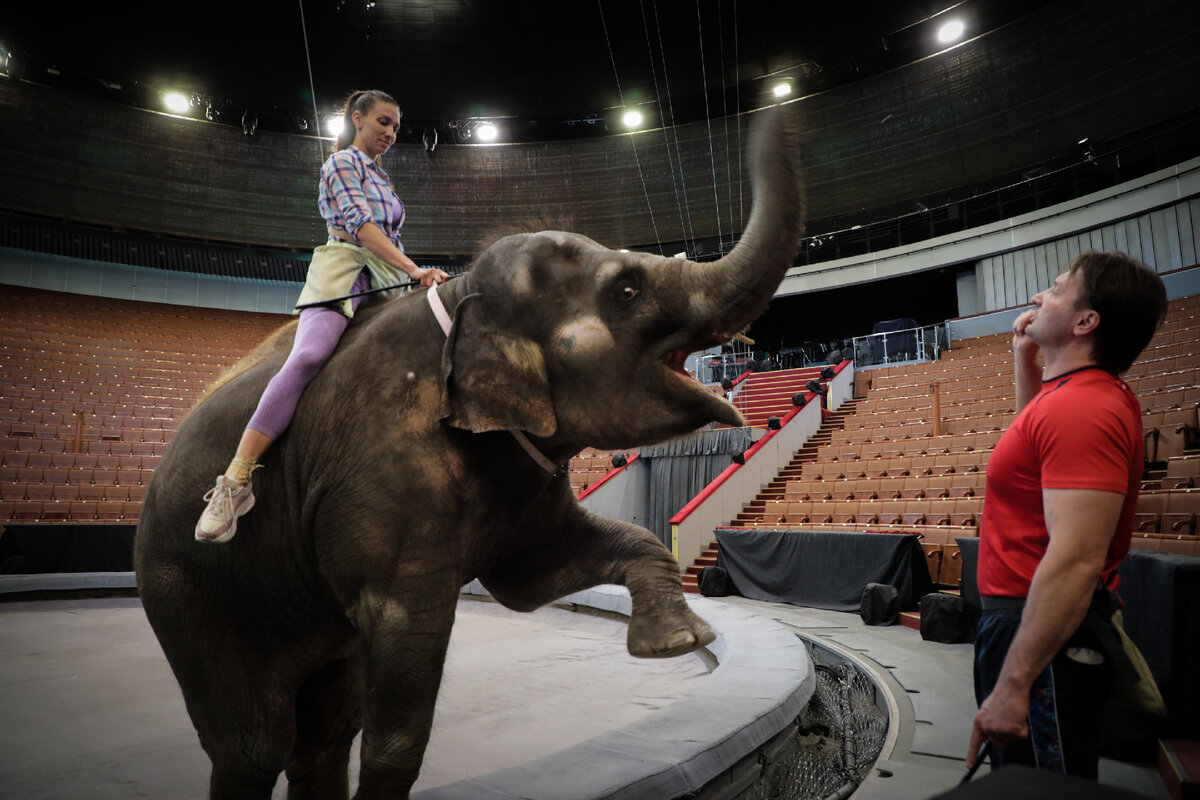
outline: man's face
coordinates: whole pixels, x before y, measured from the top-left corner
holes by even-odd
[[[1082,274],[1079,269],[1073,273],[1069,271],[1059,275],[1050,288],[1039,293],[1032,298],[1036,314],[1024,331],[1041,347],[1069,341],[1084,309],[1077,307],[1081,291]]]

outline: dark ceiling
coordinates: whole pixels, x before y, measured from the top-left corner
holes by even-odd
[[[526,141],[602,134],[616,129],[615,114],[620,107],[640,104],[651,125],[716,117],[769,103],[769,89],[780,79],[790,79],[800,95],[818,92],[900,66],[943,48],[933,38],[936,25],[952,16],[962,18],[972,38],[1051,2],[1044,0],[906,0],[819,3],[772,0],[252,0],[193,3],[162,2],[82,3],[22,3],[22,14],[0,19],[0,46],[8,52],[7,71],[11,76],[157,109],[162,91],[178,87],[196,98],[196,113],[230,125],[255,120],[258,130],[311,131],[314,86],[319,114],[331,114],[351,89],[380,87],[398,97],[412,136],[431,126],[453,135],[471,118],[499,118],[503,141]]]

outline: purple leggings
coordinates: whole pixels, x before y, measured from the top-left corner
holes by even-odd
[[[332,354],[349,322],[349,318],[334,307],[310,307],[301,311],[292,349],[284,365],[268,384],[247,427],[265,435],[274,441],[285,431],[292,419],[301,395]],[[362,292],[370,288],[370,274],[364,270],[355,281],[350,293]],[[351,299],[352,306],[355,311],[365,297]]]

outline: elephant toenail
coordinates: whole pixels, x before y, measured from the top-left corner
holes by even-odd
[[[667,642],[668,649],[673,650],[683,647],[688,647],[694,645],[696,641],[695,637],[689,629],[680,629],[671,634]]]

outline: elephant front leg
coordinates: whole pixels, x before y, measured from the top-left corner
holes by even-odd
[[[632,598],[632,611],[627,638],[627,648],[632,655],[640,657],[670,657],[687,653],[712,642],[715,638],[714,632],[687,604],[683,594],[681,578],[676,560],[662,547],[669,560],[669,564],[663,564],[657,559],[646,559],[630,564],[626,571],[624,581]]]
[[[356,800],[407,798],[417,778],[429,736],[449,638],[454,618],[458,589],[452,578],[439,588],[425,587],[428,591],[403,597],[366,598],[358,612],[367,640],[367,660],[360,777]]]
[[[633,605],[626,646],[631,654],[640,657],[669,657],[683,654],[713,642],[715,635],[709,626],[689,608],[684,597],[678,563],[667,548],[647,530],[631,524],[602,518],[580,509],[544,545],[510,559],[481,577],[481,581],[498,601],[515,610],[529,611],[570,594],[605,582],[627,586]]]

